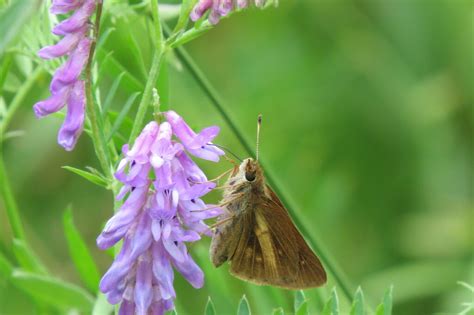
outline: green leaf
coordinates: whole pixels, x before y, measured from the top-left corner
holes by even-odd
[[[13,266],[12,265],[4,255],[0,251],[0,273],[4,279],[9,278],[13,270]]]
[[[339,303],[337,293],[335,287],[332,291],[330,298],[327,301],[323,309],[323,312],[320,314],[323,315],[338,315],[339,313]]]
[[[245,295],[244,294],[240,301],[238,306],[237,315],[251,315],[251,312],[249,304],[247,299]]]
[[[295,313],[295,315],[308,315],[309,313],[308,308],[308,304],[305,300],[305,302],[303,302],[301,306],[299,308]]]
[[[382,303],[377,306],[376,310],[376,315],[391,315],[392,313],[392,302],[393,290],[393,286],[390,286],[386,291],[384,295],[384,297]]]
[[[28,245],[23,240],[17,239],[13,239],[13,251],[18,262],[20,266],[21,266],[27,271],[34,272],[40,274],[47,274],[47,270],[36,255]]]
[[[173,33],[177,33],[183,31],[186,27],[189,20],[189,16],[193,8],[197,2],[199,0],[183,0],[181,7],[181,8],[178,21],[173,31]]]
[[[99,293],[95,301],[93,308],[92,315],[108,315],[112,313],[114,309],[114,306],[110,304],[107,300],[105,295],[101,293]]]
[[[65,282],[59,279],[47,276],[30,273],[20,270],[14,270],[12,276],[11,280],[14,285],[25,291],[33,297],[58,309],[63,310],[76,309],[83,312],[91,313],[94,301],[93,297],[83,289],[73,284]]]
[[[97,185],[103,187],[107,188],[108,187],[108,183],[106,179],[98,175],[83,170],[68,166],[63,166],[62,168],[74,173]]]
[[[107,144],[112,139],[115,134],[119,129],[131,108],[135,100],[140,93],[141,92],[137,92],[133,94],[127,99],[127,101],[123,107],[115,121],[111,131],[107,139]]]
[[[174,48],[183,45],[188,42],[195,39],[195,38],[199,37],[214,27],[210,24],[206,19],[198,28],[194,27],[187,31],[182,34],[175,39],[171,41],[170,46],[172,48]]]
[[[102,108],[103,115],[105,115],[108,111],[112,103],[112,101],[117,91],[121,81],[125,74],[125,72],[121,72],[112,84],[110,89],[107,95]]]
[[[29,19],[33,13],[38,11],[38,8],[41,2],[40,0],[33,1],[15,0],[17,1],[12,1],[11,5],[1,12],[0,17],[0,54],[1,56],[8,45],[20,32],[23,27]]]
[[[284,309],[281,307],[278,308],[273,310],[272,315],[284,315]]]
[[[364,309],[364,299],[362,290],[359,286],[355,294],[350,313],[350,315],[363,315],[365,314]]]
[[[68,207],[63,216],[63,225],[68,245],[69,253],[82,281],[84,282],[86,286],[90,291],[95,293],[97,292],[100,279],[100,274],[90,252],[73,222],[73,216],[71,207]]]
[[[216,313],[214,305],[211,299],[211,297],[208,297],[208,300],[206,304],[204,315],[216,315]]]
[[[306,302],[306,298],[304,292],[301,290],[299,290],[295,292],[294,304],[294,308],[295,314],[301,306]]]

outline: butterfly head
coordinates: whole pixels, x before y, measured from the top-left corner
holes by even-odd
[[[260,181],[263,177],[263,173],[258,161],[251,158],[248,158],[243,161],[240,167],[240,172],[243,176],[246,182],[256,182]]]

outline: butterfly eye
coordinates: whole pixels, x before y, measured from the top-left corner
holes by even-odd
[[[255,172],[251,173],[250,172],[246,172],[245,175],[246,180],[250,182],[254,181],[256,177],[256,176]]]

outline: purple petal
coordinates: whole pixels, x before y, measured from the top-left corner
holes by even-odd
[[[101,279],[99,286],[101,292],[106,293],[115,289],[123,280],[133,266],[130,259],[130,254],[131,246],[130,241],[127,237],[124,241],[122,248],[119,254],[111,266]]]
[[[81,27],[85,26],[95,9],[96,5],[96,0],[86,0],[83,4],[79,9],[75,11],[73,15],[60,23],[53,28],[52,33],[58,35],[64,35],[75,32],[81,28]]]
[[[176,156],[181,165],[185,171],[187,176],[187,177],[196,182],[206,182],[207,178],[203,172],[185,152],[181,152]]]
[[[47,46],[43,48],[38,51],[38,56],[44,59],[48,59],[57,58],[65,55],[71,52],[77,45],[81,39],[85,37],[86,28],[79,30],[75,33],[67,35],[56,44],[55,45]]]
[[[131,250],[130,259],[134,260],[140,255],[146,251],[150,246],[152,242],[151,225],[151,219],[145,211],[141,216],[140,220],[136,228],[134,236],[131,245],[132,249]]]
[[[200,0],[195,6],[192,11],[190,15],[190,17],[192,21],[196,21],[201,18],[206,11],[210,8],[211,8],[213,3],[212,0]]]
[[[237,0],[237,8],[239,9],[243,9],[248,7],[248,1],[246,0]]]
[[[51,96],[47,99],[39,102],[35,104],[33,108],[36,116],[39,118],[43,117],[52,113],[55,113],[63,108],[69,96],[71,88],[65,87],[58,93]]]
[[[50,10],[51,14],[63,14],[67,13],[72,10],[76,10],[77,9],[83,4],[84,0],[53,0],[52,3]]]
[[[218,11],[221,16],[225,16],[232,10],[233,6],[233,0],[220,0]]]
[[[132,148],[127,152],[127,156],[132,159],[136,161],[136,163],[144,164],[149,162],[149,154],[151,149],[151,145],[152,145],[154,141],[158,131],[158,124],[153,121],[148,123],[140,134],[135,141]]]
[[[60,68],[56,72],[53,77],[53,80],[51,85],[51,89],[55,90],[57,85],[62,83],[67,84],[74,82],[78,79],[88,59],[91,45],[91,40],[87,38],[83,38],[71,54],[66,63]],[[54,81],[61,81],[57,82]]]
[[[200,133],[196,135],[192,141],[187,145],[188,148],[193,149],[198,149],[212,141],[219,133],[221,129],[217,126],[212,126],[210,127],[204,128]]]
[[[119,315],[135,315],[135,305],[132,301],[124,300],[123,301],[119,310]]]
[[[68,110],[64,121],[59,131],[58,138],[58,143],[62,146],[68,151],[71,151],[74,147],[79,137],[83,130],[84,121],[85,115],[85,86],[83,81],[77,81],[74,85],[70,94],[68,102]]]
[[[147,315],[150,306],[152,302],[153,295],[152,286],[152,266],[150,261],[150,257],[146,257],[149,255],[142,255],[139,259],[136,274],[136,278],[135,291],[134,298],[136,306],[136,311],[138,315]]]
[[[168,253],[175,261],[180,262],[184,261],[185,257],[178,247],[172,239],[163,237],[163,239],[162,241],[165,248]]]
[[[133,190],[128,198],[118,211],[106,224],[102,232],[97,239],[97,244],[100,249],[105,249],[111,247],[123,237],[142,209],[145,204],[149,187],[140,187]]]
[[[174,261],[174,266],[183,276],[194,288],[201,288],[204,283],[204,275],[202,271],[199,267],[193,260],[191,256],[186,253],[184,261]]]
[[[153,261],[153,272],[154,276],[158,282],[160,289],[161,298],[165,300],[170,299],[175,297],[176,295],[173,285],[174,274],[170,263],[164,249],[160,243],[155,243],[152,249]]]
[[[155,241],[159,241],[161,237],[161,220],[154,220],[153,219],[151,228],[152,230],[152,234]]]

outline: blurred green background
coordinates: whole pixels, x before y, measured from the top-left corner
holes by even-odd
[[[455,282],[462,281],[473,284],[473,141],[473,5],[471,1],[452,0],[376,1],[282,0],[277,9],[248,10],[223,21],[214,29],[185,46],[219,92],[228,110],[252,143],[255,136],[256,117],[261,112],[264,118],[260,153],[265,165],[297,207],[296,213],[331,255],[350,282],[354,291],[360,284],[373,308],[389,285],[394,284],[394,314],[453,314],[462,310],[461,303],[473,300],[470,292]],[[87,242],[103,273],[111,263],[111,257],[95,248],[95,238],[113,211],[110,193],[62,169],[62,165],[99,167],[89,138],[84,134],[73,153],[64,152],[55,141],[61,119],[52,117],[36,121],[31,108],[34,103],[48,96],[49,75],[45,72],[37,81],[18,111],[10,130],[22,130],[24,134],[4,142],[4,158],[26,230],[35,251],[54,275],[81,284],[68,253],[62,226],[62,214],[69,203],[73,205],[75,222]],[[148,12],[144,9],[131,10],[124,2],[106,2],[102,30],[113,29],[98,55],[100,92],[103,100],[119,71],[128,71],[112,106],[118,111],[132,93],[143,90],[151,59]],[[178,314],[201,314],[209,295],[213,298],[218,314],[234,314],[240,297],[245,293],[255,314],[269,314],[276,306],[291,310],[293,293],[282,290],[254,286],[232,278],[225,267],[215,270],[208,260],[209,239],[189,247],[207,276],[204,289],[195,290],[180,277],[176,277]],[[245,152],[209,100],[175,56],[170,55],[168,67],[169,81],[159,86],[170,94],[164,105],[177,111],[196,129],[216,123],[223,129],[216,141],[244,157]],[[7,105],[38,62],[13,50],[14,62],[8,73],[1,97]],[[0,314],[33,314],[33,304],[29,298],[0,278]],[[11,232],[4,207],[0,202],[0,250],[13,261]],[[307,291],[311,311],[316,313],[321,301],[336,284],[331,274],[326,288]],[[230,167],[224,160],[217,165],[210,162],[199,163],[212,178]],[[30,34],[44,12],[35,15],[21,31]],[[20,34],[11,46],[27,49],[24,41],[30,36]],[[214,193],[206,200],[216,203],[220,194]]]

